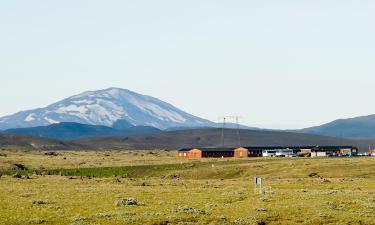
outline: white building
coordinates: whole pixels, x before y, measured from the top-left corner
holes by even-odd
[[[291,157],[295,154],[294,153],[292,149],[276,149],[272,150],[263,150],[262,153],[263,157]]]
[[[326,152],[320,151],[313,151],[312,150],[311,155],[312,158],[321,157],[326,157],[327,156]]]

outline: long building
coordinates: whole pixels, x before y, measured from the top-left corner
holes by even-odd
[[[178,157],[188,159],[215,158],[226,158],[233,157],[237,158],[252,157],[272,156],[271,152],[275,151],[275,156],[277,156],[277,151],[279,155],[284,156],[286,155],[280,154],[283,150],[289,154],[301,155],[313,157],[336,156],[353,156],[358,154],[358,148],[351,146],[266,146],[264,147],[251,147],[229,148],[190,148],[180,149],[178,152]],[[262,154],[266,152],[268,154]]]
[[[249,157],[249,153],[248,149],[244,148],[193,148],[191,149],[182,149],[178,151],[178,157],[181,158],[193,159],[210,158],[222,158],[243,157]]]

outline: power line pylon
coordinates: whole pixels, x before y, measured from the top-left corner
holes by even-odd
[[[240,128],[240,124],[239,120],[243,117],[237,116],[224,116],[219,118],[223,120],[222,126],[221,141],[222,148],[223,147],[225,147],[225,131],[227,123],[230,120],[234,120],[236,124],[236,130],[238,145],[238,147],[241,147],[241,143]]]

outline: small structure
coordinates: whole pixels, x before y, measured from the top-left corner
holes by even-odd
[[[258,177],[254,177],[254,193],[262,193],[262,189],[263,179]]]
[[[311,155],[312,149],[311,149],[305,148],[307,149],[299,149],[301,150],[297,152],[297,155],[300,157],[310,157]]]
[[[249,157],[249,150],[245,148],[241,147],[234,150],[234,157],[237,158],[245,158]]]
[[[353,153],[351,148],[342,148],[341,150],[340,148],[339,154],[342,156],[353,156]]]
[[[325,151],[311,151],[311,158],[322,157],[326,157],[327,155]]]
[[[272,157],[276,156],[276,150],[264,150],[262,154],[263,157]]]

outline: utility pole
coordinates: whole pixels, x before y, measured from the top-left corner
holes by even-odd
[[[241,142],[240,129],[239,118],[240,117],[236,116],[237,131],[238,143],[238,147],[241,147]]]
[[[226,117],[223,117],[222,133],[221,140],[222,147],[225,147],[225,139],[224,141],[225,138],[225,134],[224,136],[226,124]]]

